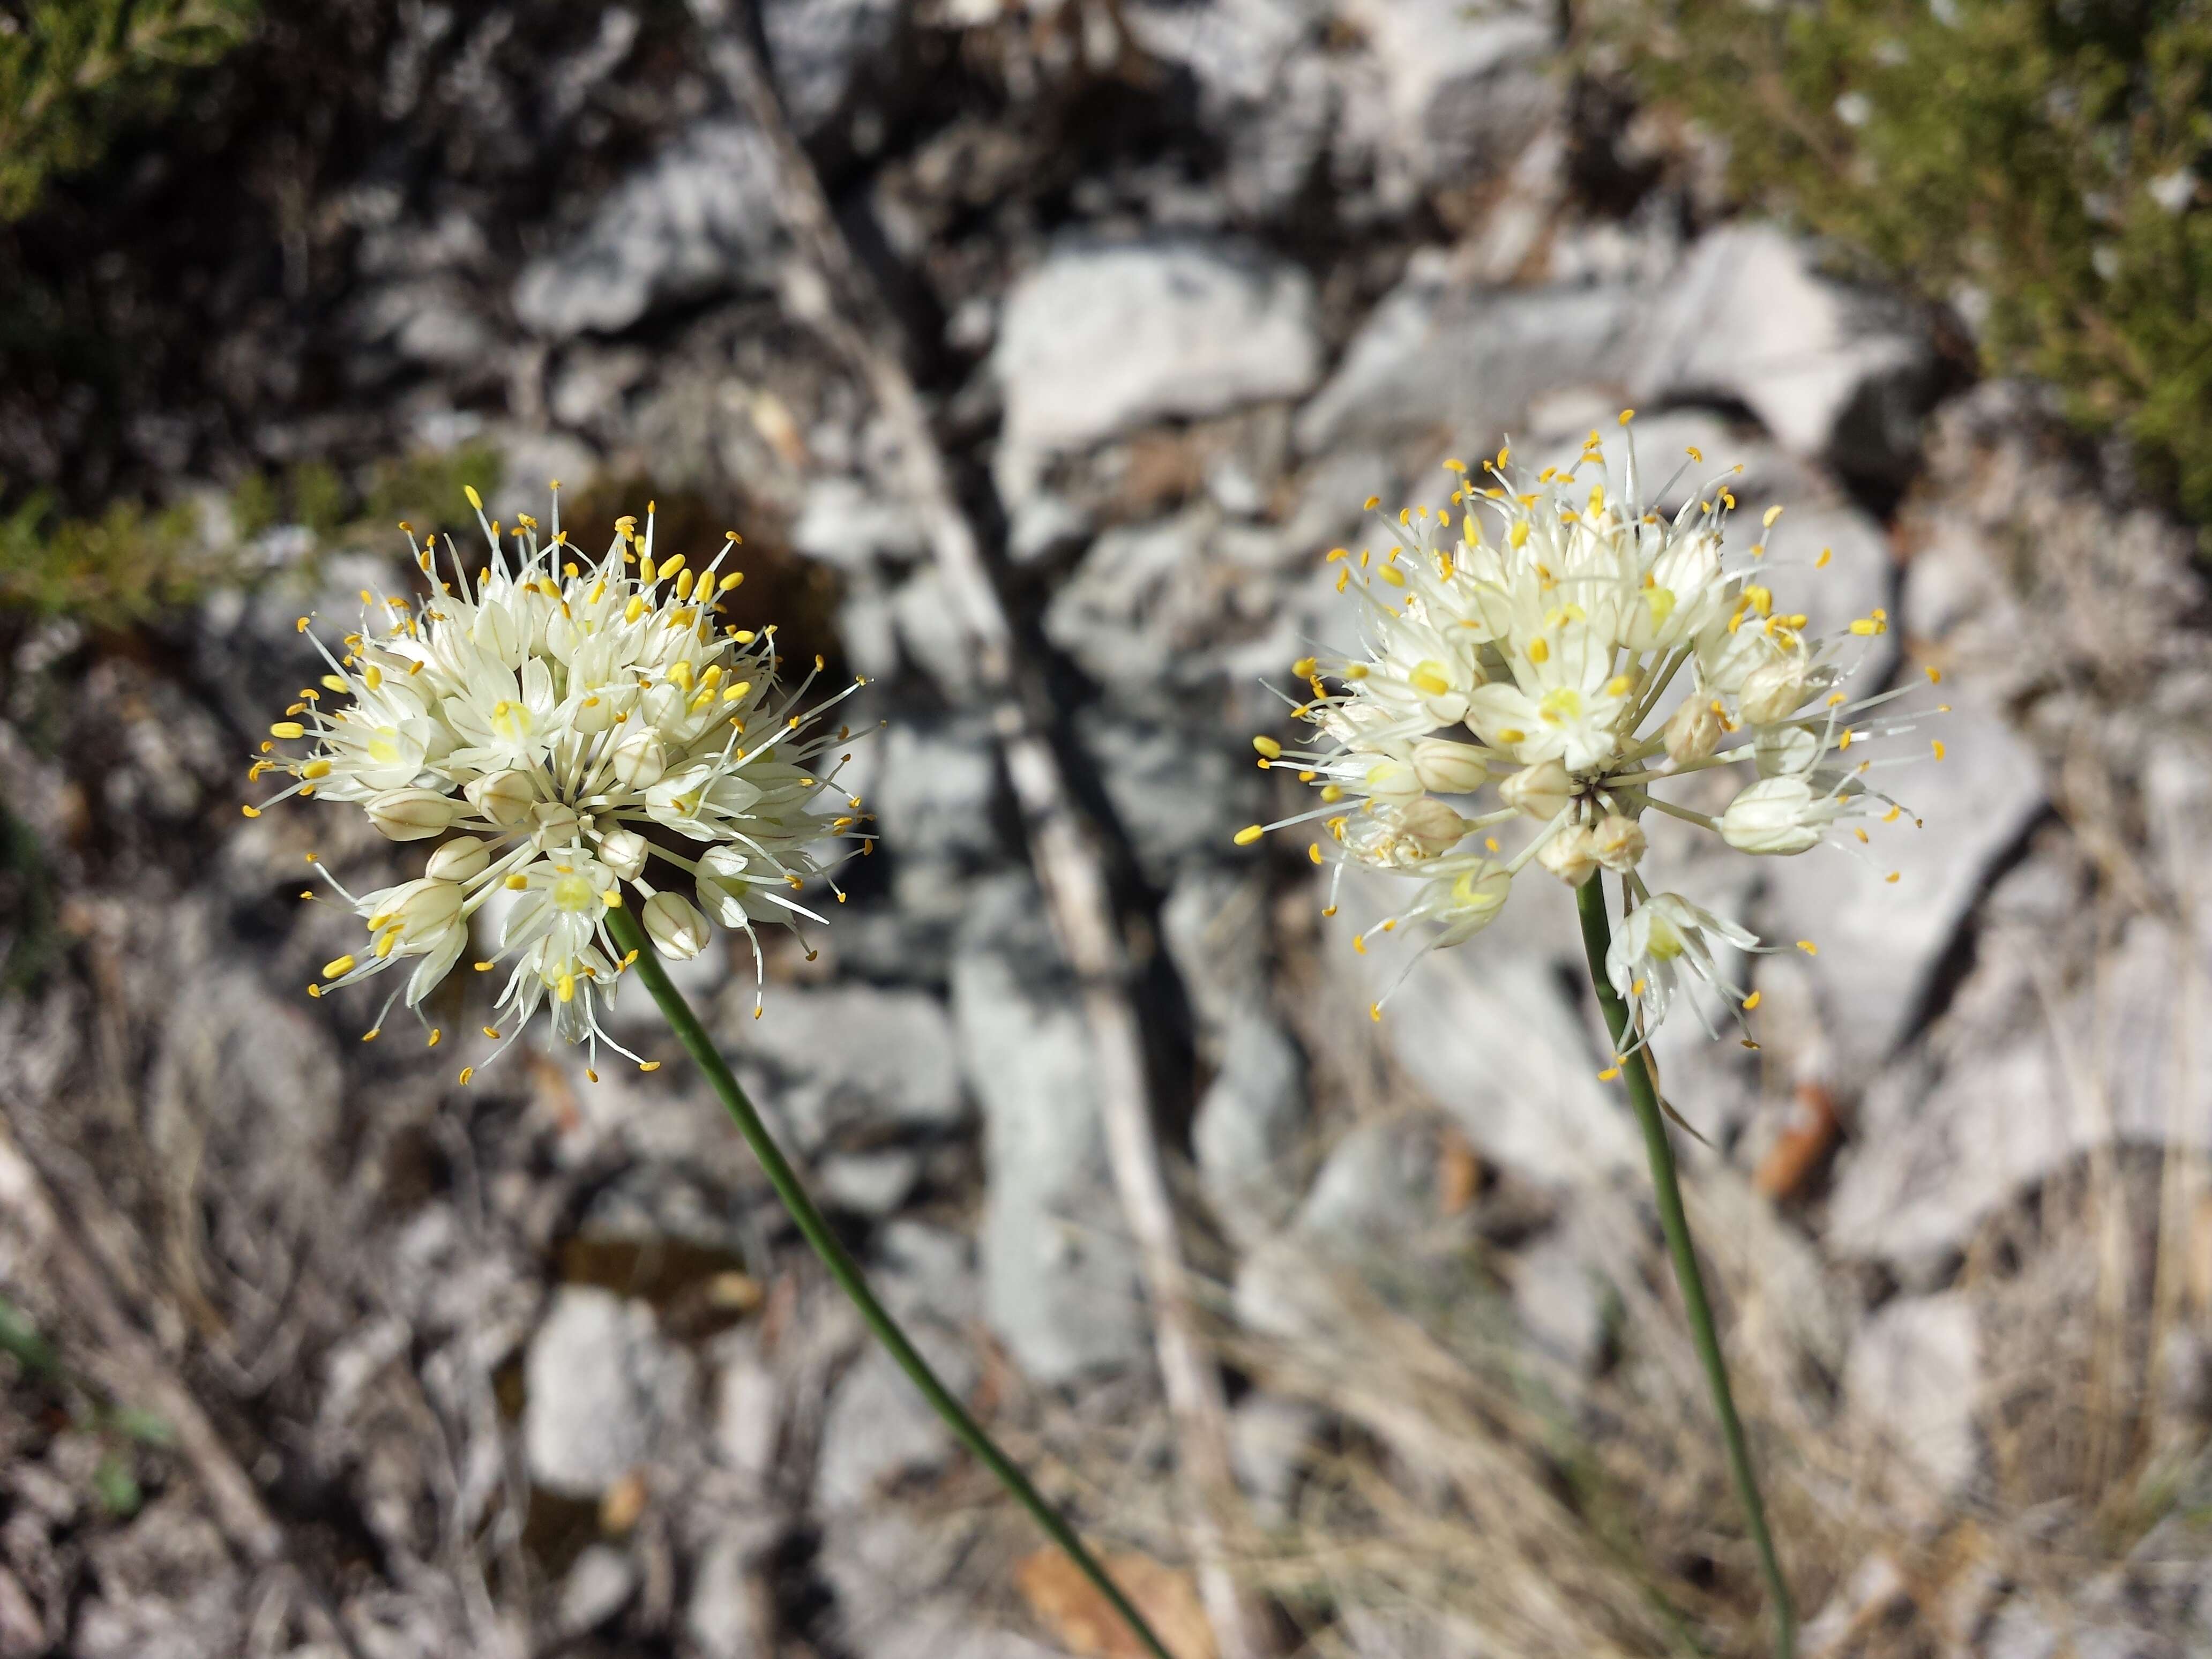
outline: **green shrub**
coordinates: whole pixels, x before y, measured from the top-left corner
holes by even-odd
[[[185,72],[215,61],[249,37],[258,13],[257,0],[32,0],[28,5],[0,7],[0,222],[21,217],[33,207],[48,177],[91,166],[124,128],[158,118],[168,109]]]
[[[474,532],[465,502],[466,487],[489,495],[501,482],[501,457],[486,446],[380,461],[368,470],[357,489],[332,465],[317,459],[295,464],[280,475],[250,473],[230,492],[230,544],[212,544],[198,507],[188,503],[155,511],[130,501],[114,504],[97,519],[71,519],[57,513],[52,496],[39,493],[0,518],[0,613],[12,609],[118,627],[144,620],[166,606],[191,602],[212,583],[238,578],[246,568],[239,555],[246,543],[278,524],[295,524],[310,531],[319,546],[353,543],[392,550],[399,545],[394,520],[410,517],[419,531],[449,524]]]
[[[1920,291],[1973,313],[1987,362],[1995,373],[2036,374],[2059,386],[2082,424],[2131,437],[2148,479],[2200,523],[2212,523],[2212,184],[2200,171],[2212,149],[2212,0],[1610,0],[1594,19],[1598,40],[1625,46],[1642,93],[1726,141],[1731,185],[1745,202],[1862,250]]]

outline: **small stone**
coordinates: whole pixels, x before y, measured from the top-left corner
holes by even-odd
[[[1283,1225],[1298,1203],[1299,1144],[1309,1121],[1304,1056],[1280,1024],[1265,1014],[1253,1012],[1234,1021],[1223,1036],[1216,1074],[1200,1101],[1192,1127],[1193,1146],[1207,1201],[1232,1241],[1251,1243]]]
[[[1844,1376],[1851,1411],[1880,1437],[1887,1450],[1910,1466],[1899,1491],[1908,1501],[1916,1491],[1931,1492],[1938,1498],[1958,1491],[1972,1477],[1979,1462],[1979,1443],[1974,1419],[1981,1382],[1981,1349],[1977,1316],[1972,1300],[1961,1291],[1893,1301],[1872,1316],[1851,1346]]]
[[[562,1585],[556,1617],[561,1630],[576,1636],[600,1628],[621,1613],[635,1593],[639,1580],[639,1570],[629,1552],[608,1544],[592,1544],[582,1550]]]
[[[1231,1412],[1230,1425],[1231,1466],[1260,1525],[1273,1531],[1290,1525],[1298,1485],[1316,1455],[1327,1414],[1312,1402],[1255,1393],[1240,1401]]]
[[[1208,416],[1260,400],[1299,397],[1313,386],[1322,366],[1312,285],[1297,268],[1240,244],[1192,239],[1061,248],[1021,281],[1006,299],[990,368],[1005,392],[1006,413],[999,467],[1021,477],[1006,497],[1020,500],[1043,455],[1085,449],[1109,435],[1162,417]]]
[[[698,1378],[691,1357],[659,1337],[651,1307],[595,1288],[565,1285],[556,1291],[550,1311],[528,1345],[525,1360],[524,1444],[532,1475],[538,1484],[563,1495],[595,1498],[643,1463],[690,1419]]]

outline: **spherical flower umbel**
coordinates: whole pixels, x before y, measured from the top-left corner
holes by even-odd
[[[1832,841],[1835,826],[1863,817],[1895,823],[1907,814],[1871,777],[1904,757],[1874,759],[1863,745],[1912,730],[1909,719],[1874,713],[1902,691],[1856,696],[1849,686],[1889,618],[1879,609],[1826,639],[1776,600],[1763,540],[1738,553],[1725,547],[1734,468],[1666,517],[1644,501],[1632,441],[1617,487],[1594,431],[1575,465],[1520,476],[1504,450],[1473,476],[1455,460],[1449,503],[1382,516],[1369,546],[1328,554],[1364,615],[1365,648],[1351,659],[1294,665],[1310,694],[1291,711],[1314,731],[1305,745],[1255,738],[1263,768],[1290,769],[1319,792],[1319,806],[1239,834],[1245,845],[1272,830],[1317,820],[1327,834],[1310,849],[1315,863],[1372,867],[1419,881],[1413,902],[1354,940],[1425,919],[1439,925],[1425,949],[1461,943],[1498,915],[1515,877],[1532,862],[1573,887],[1613,872],[1634,907],[1614,945],[1616,979],[1647,1033],[1668,1009],[1681,963],[1735,1010],[1748,1005],[1720,970],[1713,947],[1756,948],[1752,936],[1672,895],[1651,896],[1641,877],[1647,812],[1690,822],[1747,854],[1792,856]],[[1751,775],[1726,811],[1711,817],[1656,793],[1671,779],[1748,763]],[[1869,834],[1855,823],[1846,848],[1864,856]],[[1494,808],[1473,799],[1494,784]]]
[[[719,623],[714,606],[743,577],[721,568],[740,542],[733,532],[702,568],[655,552],[651,504],[642,528],[625,516],[603,556],[580,556],[559,527],[557,492],[549,533],[523,515],[507,545],[470,490],[490,555],[472,579],[447,543],[444,560],[407,532],[428,591],[415,599],[362,597],[363,620],[337,655],[314,640],[330,670],[274,723],[249,775],[288,775],[294,782],[246,815],[296,793],[358,805],[380,833],[398,842],[433,842],[420,878],[356,896],[317,861],[317,868],[368,927],[362,945],[326,964],[316,996],[405,965],[368,1036],[402,996],[416,1012],[467,949],[472,918],[497,895],[511,900],[479,971],[507,970],[486,1034],[506,1047],[545,1008],[556,1036],[636,1056],[610,1037],[599,1018],[629,961],[609,933],[607,912],[638,895],[644,932],[663,955],[680,961],[707,949],[715,923],[746,935],[763,979],[757,927],[823,919],[796,896],[840,840],[869,849],[860,799],[835,791],[847,729],[823,730],[825,711],[860,683],[808,709],[801,705],[823,664],[786,689],[773,627],[757,633]]]

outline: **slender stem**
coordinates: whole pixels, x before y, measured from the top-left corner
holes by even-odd
[[[1712,1395],[1736,1492],[1762,1566],[1775,1622],[1774,1649],[1778,1659],[1793,1659],[1796,1623],[1790,1594],[1779,1566],[1688,1227],[1676,1167],[1645,1049],[1639,1048],[1622,1063],[1621,1071],[1644,1137],[1660,1218],[1696,1348]],[[1577,891],[1579,913],[1591,979],[1617,1054],[1627,1052],[1632,1039],[1628,1009],[1608,980],[1606,963],[1612,937],[1601,878],[1592,878]]]
[[[624,907],[607,913],[609,929],[625,953],[635,952],[630,971],[643,982],[679,1042],[706,1075],[797,1225],[873,1334],[963,1445],[987,1468],[1109,1602],[1155,1659],[1174,1659],[1170,1652],[1079,1536],[951,1393],[867,1285],[862,1271],[829,1226],[681,993],[672,985],[632,911]]]

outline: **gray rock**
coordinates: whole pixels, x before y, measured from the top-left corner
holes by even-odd
[[[877,560],[912,561],[925,554],[927,543],[913,511],[874,492],[863,480],[842,474],[811,479],[790,537],[792,547],[800,553],[848,571],[857,570]]]
[[[552,1491],[575,1497],[595,1498],[622,1476],[652,1460],[657,1449],[683,1432],[693,1412],[698,1375],[690,1356],[660,1338],[649,1305],[592,1287],[564,1286],[556,1291],[546,1317],[529,1343],[525,1359],[526,1405],[522,1429],[526,1456],[533,1480]]]
[[[434,276],[379,284],[365,290],[349,304],[346,321],[349,332],[364,343],[384,346],[407,362],[449,369],[470,366],[484,360],[499,341],[462,286],[449,277]]]
[[[751,1659],[771,1653],[775,1646],[769,1590],[759,1559],[764,1541],[746,1528],[731,1528],[714,1538],[699,1563],[684,1614],[684,1630],[704,1659]]]
[[[1218,1046],[1235,1022],[1249,1014],[1264,1014],[1270,1003],[1267,886],[1255,871],[1217,865],[1191,865],[1178,874],[1158,913],[1162,939],[1181,980],[1199,1026],[1202,1046]]]
[[[534,332],[564,340],[586,331],[619,332],[662,306],[687,301],[745,283],[766,283],[781,235],[773,187],[773,163],[764,140],[748,125],[725,118],[698,123],[656,158],[609,192],[582,230],[568,246],[526,264],[515,286],[514,302],[517,317]]]
[[[822,1574],[837,1600],[837,1622],[844,1650],[875,1659],[1062,1659],[1061,1656],[1012,1632],[978,1624],[973,1591],[947,1588],[959,1567],[968,1533],[940,1526],[929,1530],[902,1512],[880,1507],[848,1517],[827,1529],[820,1558]]]
[[[595,1543],[584,1548],[562,1582],[556,1612],[557,1625],[565,1634],[580,1635],[600,1628],[621,1613],[636,1592],[641,1573],[629,1553],[610,1544]]]
[[[2113,1143],[2203,1148],[2212,1142],[2212,1089],[2196,1075],[2180,1079],[2170,1061],[2185,1018],[2181,952],[2192,947],[2163,919],[2136,917],[2097,973],[2102,984],[2056,984],[2051,941],[2058,924],[1985,929],[1979,944],[1981,963],[1959,994],[1959,1005],[1923,1050],[1879,1077],[1864,1098],[1853,1146],[1838,1171],[1828,1234],[1833,1251],[1886,1261],[1911,1283],[1931,1279],[1983,1218],[2094,1146]]]
[[[1193,1144],[1206,1200],[1231,1239],[1249,1245],[1282,1225],[1297,1205],[1303,1137],[1310,1121],[1304,1056],[1278,1022],[1256,1011],[1233,1021],[1221,1040],[1215,1076],[1201,1097],[1192,1126]]]
[[[1765,886],[1752,922],[1762,937],[1784,943],[1808,938],[1820,950],[1811,966],[1838,1061],[1851,1072],[1886,1060],[1906,1031],[1998,856],[2012,848],[2046,806],[2039,763],[2008,722],[1981,702],[1970,684],[1952,678],[1942,689],[1954,712],[1927,719],[1914,733],[1879,743],[1872,752],[1928,756],[1930,739],[1940,735],[1947,757],[1876,777],[1914,816],[1887,824],[1869,823],[1869,857],[1852,856],[1838,845],[1760,863]],[[1924,694],[1904,707],[1927,706],[1935,696]]]
[[[1929,1509],[1967,1484],[1979,1463],[1979,1443],[1974,1420],[1982,1380],[1980,1338],[1974,1304],[1963,1291],[1889,1302],[1869,1320],[1851,1346],[1844,1372],[1845,1392],[1851,1412],[1900,1465],[1905,1496],[1918,1509]]]
[[[952,969],[953,1008],[963,1066],[983,1114],[988,1192],[981,1240],[986,1313],[1017,1362],[1039,1383],[1061,1382],[1093,1370],[1132,1364],[1146,1349],[1134,1255],[1110,1183],[1085,1020],[1042,925],[1036,890],[1024,879],[987,890],[975,906]]]
[[[1089,447],[1107,436],[1162,417],[1213,415],[1249,402],[1301,396],[1314,385],[1322,367],[1312,286],[1302,271],[1239,244],[1192,240],[1063,247],[1023,279],[1008,296],[990,364],[1006,399],[1000,470],[1016,482],[1001,491],[1012,501],[1024,496],[1039,457]]]
[[[759,19],[778,89],[794,127],[805,137],[818,132],[843,110],[860,83],[884,77],[884,61],[900,35],[905,9],[897,0],[769,0],[759,8]]]
[[[911,1194],[923,1175],[921,1154],[908,1149],[890,1148],[839,1154],[824,1158],[817,1170],[818,1190],[824,1201],[837,1207],[870,1216],[883,1217],[893,1213]]]
[[[896,859],[955,868],[971,867],[1001,857],[1006,850],[1000,822],[1002,803],[997,756],[987,732],[976,722],[928,723],[917,720],[896,723],[883,737],[872,802],[888,849]]]
[[[1134,721],[1095,708],[1077,716],[1076,736],[1095,766],[1116,817],[1147,878],[1162,885],[1169,884],[1178,868],[1199,857],[1218,857],[1262,805],[1261,774],[1225,741],[1210,738],[1202,727]]]
[[[1300,412],[1294,432],[1301,451],[1314,455],[1346,445],[1387,447],[1433,444],[1440,433],[1466,451],[1492,451],[1507,431],[1524,419],[1534,398],[1560,386],[1621,379],[1644,309],[1641,292],[1620,285],[1510,292],[1481,291],[1416,270],[1370,314],[1328,381]]]
[[[1566,988],[1586,979],[1572,894],[1559,883],[1522,879],[1498,923],[1461,948],[1431,951],[1399,987],[1384,1011],[1381,1034],[1398,1063],[1454,1118],[1477,1151],[1548,1185],[1578,1185],[1642,1166],[1641,1145],[1624,1101],[1595,1076],[1603,1063],[1583,1012]],[[1352,977],[1347,988],[1363,1008],[1395,981],[1414,942],[1394,934],[1388,956],[1380,944],[1361,957],[1350,949],[1351,935],[1407,903],[1410,884],[1360,872],[1344,882],[1338,916],[1329,924],[1330,958]]]
[[[1045,635],[1099,684],[1110,689],[1142,689],[1168,679],[1182,653],[1199,642],[1199,629],[1207,609],[1202,596],[1206,571],[1201,552],[1214,515],[1200,507],[1166,520],[1113,529],[1098,538],[1074,574],[1055,592],[1042,618]]]
[[[761,1080],[755,1094],[799,1149],[810,1154],[842,1138],[858,1134],[946,1132],[964,1120],[965,1106],[951,1024],[940,1000],[925,992],[841,985],[779,989],[772,1019],[753,1020],[750,991],[726,1010],[723,1026],[732,1061]]]
[[[1606,1339],[1607,1292],[1602,1277],[1586,1249],[1565,1230],[1554,1230],[1512,1257],[1512,1299],[1516,1317],[1539,1348],[1577,1376],[1592,1371],[1603,1352]]]
[[[1559,100],[1554,84],[1553,25],[1541,8],[1506,5],[1470,8],[1459,0],[1348,0],[1342,13],[1362,33],[1382,76],[1394,144],[1423,186],[1458,184],[1497,168],[1541,128]]]
[[[1424,1112],[1364,1121],[1345,1134],[1330,1152],[1296,1217],[1299,1235],[1338,1259],[1356,1261],[1380,1252],[1401,1252],[1432,1231],[1439,1221],[1436,1155],[1442,1120]]]
[[[897,1481],[935,1473],[945,1466],[956,1449],[952,1434],[887,1352],[872,1344],[837,1385],[830,1400],[812,1490],[817,1510],[827,1515],[865,1508]],[[929,1330],[909,1334],[927,1360],[957,1398],[975,1386],[975,1363],[965,1348]]]
[[[1326,1419],[1324,1411],[1310,1402],[1255,1392],[1239,1401],[1230,1415],[1231,1455],[1235,1476],[1252,1506],[1255,1519],[1264,1528],[1276,1530],[1290,1524],[1297,1487],[1315,1455]]]
[[[1682,402],[1717,398],[1747,404],[1784,446],[1798,454],[1821,458],[1848,474],[1901,479],[1917,458],[1920,419],[1936,386],[1932,350],[1896,300],[1830,279],[1816,271],[1811,248],[1770,225],[1744,224],[1723,228],[1702,239],[1665,293],[1651,319],[1645,355],[1632,375],[1639,398]]]

